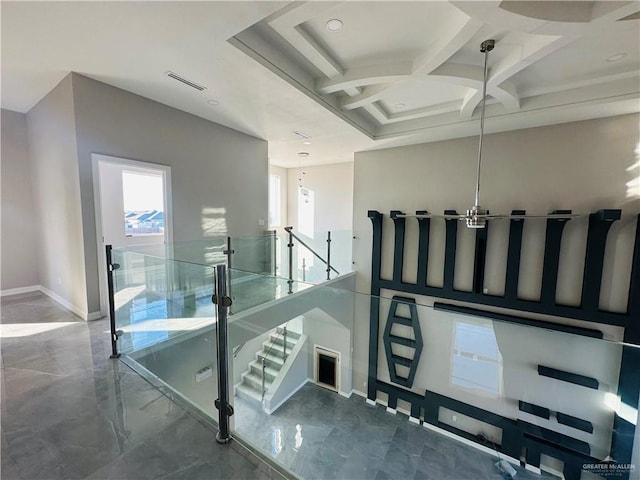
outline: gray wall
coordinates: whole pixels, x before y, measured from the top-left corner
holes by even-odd
[[[602,308],[622,311],[626,310],[632,251],[636,225],[635,216],[640,210],[640,166],[638,162],[639,116],[635,114],[489,135],[485,139],[481,188],[481,205],[493,212],[508,212],[513,209],[524,209],[531,213],[543,213],[563,208],[586,214],[601,208],[623,208],[623,219],[612,226],[607,247],[600,304]],[[511,332],[517,327],[500,326],[495,332],[504,360],[504,397],[498,401],[455,388],[450,384],[454,319],[425,308],[419,308],[425,347],[413,388],[421,393],[426,388],[511,417],[531,418],[517,411],[517,400],[521,399],[592,420],[596,429],[590,442],[598,453],[606,452],[611,430],[611,412],[602,408],[602,397],[605,391],[616,392],[620,351],[613,343],[576,340],[571,336],[538,331],[526,333]],[[463,212],[473,204],[477,137],[359,153],[355,155],[354,204],[354,258],[357,269],[356,290],[368,293],[370,286],[371,241],[372,229],[366,210],[375,209],[385,214],[383,233],[383,276],[392,277],[393,224],[388,218],[389,210],[396,209],[411,213],[421,209],[441,214],[445,208]],[[573,219],[564,230],[557,296],[562,303],[579,304],[588,220]],[[537,298],[541,279],[545,221],[528,220],[525,226],[519,293],[524,298]],[[485,280],[490,294],[501,294],[504,289],[508,222],[491,221]],[[601,381],[601,390],[595,393],[578,391],[571,385],[557,387],[549,397],[549,384],[537,385],[542,381],[533,367],[539,363],[595,376]],[[354,357],[354,388],[361,389],[366,385],[369,311],[364,301],[356,305]],[[455,288],[470,289],[472,281],[473,231],[459,227]],[[428,278],[431,285],[442,285],[444,220],[432,220]],[[417,257],[417,221],[409,219],[407,223],[404,281],[415,282]],[[388,380],[383,346],[380,342],[379,377]],[[607,338],[620,339],[619,329],[605,328]],[[558,431],[567,430],[552,421],[540,423]],[[389,304],[383,302],[381,320],[384,326]],[[417,298],[418,303],[431,306],[432,298]]]
[[[63,80],[27,114],[29,153],[32,169],[32,182],[36,212],[39,221],[38,246],[40,284],[77,314],[84,317],[96,308],[88,309],[84,259],[83,227],[80,200],[80,186],[78,178],[78,166],[71,75]]]
[[[266,142],[144,98],[76,74],[72,74],[77,136],[77,153],[82,211],[84,262],[86,273],[89,311],[99,310],[98,280],[92,162],[91,153],[97,153],[172,166],[173,221],[174,242],[202,239],[214,233],[240,235],[257,233],[265,228],[258,226],[258,219],[267,219],[267,179],[268,163]],[[216,231],[211,231],[212,224],[217,226]]]
[[[485,136],[481,185],[481,204],[495,214],[523,208],[530,213],[546,213],[554,209],[567,208],[583,214],[602,208],[623,208],[623,220],[615,223],[609,233],[614,240],[608,247],[601,300],[602,307],[618,310],[625,310],[635,223],[634,216],[640,209],[640,193],[637,182],[640,175],[637,153],[639,116],[635,114],[488,135]],[[473,205],[477,154],[477,137],[466,138],[355,154],[354,207],[354,258],[358,272],[358,291],[369,292],[371,237],[371,224],[366,211],[374,208],[385,214],[384,232],[383,273],[389,276],[392,270],[393,226],[388,219],[389,209],[399,209],[411,214],[420,209],[442,214],[445,209],[455,209],[461,213]],[[562,302],[578,304],[585,246],[584,239],[588,222],[585,218],[568,222],[563,239],[566,256],[561,262],[558,295]],[[523,265],[521,270],[520,293],[525,298],[535,297],[541,281],[541,265],[538,261],[544,245],[544,220],[527,222],[523,246]],[[493,221],[490,228],[486,280],[490,293],[499,294],[503,289],[508,222]],[[472,280],[473,231],[461,227],[456,276],[456,288],[469,288]],[[436,246],[444,240],[444,221],[432,221],[432,242],[429,260],[429,283],[436,285],[442,282],[443,251]],[[415,266],[417,257],[417,220],[408,220],[407,226],[406,263]],[[415,281],[415,268],[405,272],[406,281]]]
[[[174,242],[204,239],[213,235],[245,235],[258,233],[265,229],[258,221],[267,219],[268,160],[266,142],[144,98],[76,74],[70,74],[27,114],[28,137],[32,169],[33,196],[40,235],[37,243],[40,283],[65,305],[84,318],[93,317],[100,309],[95,209],[94,204],[92,153],[96,153],[171,166],[172,176]]]
[[[31,184],[31,171],[28,154],[27,122],[25,114],[2,109],[1,114],[1,168],[0,175],[2,196],[1,201],[1,228],[2,234],[0,255],[2,268],[0,290],[8,290],[17,288],[37,286],[39,282],[36,243],[36,223]]]

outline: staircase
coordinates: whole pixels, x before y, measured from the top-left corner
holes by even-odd
[[[237,396],[262,407],[262,360],[265,359],[265,378],[264,387],[267,392],[281,370],[285,363],[284,354],[284,328],[278,327],[275,331],[271,333],[269,339],[262,344],[262,350],[258,351],[255,356],[255,360],[250,363],[248,370],[242,374],[242,382],[236,385],[236,394]],[[287,356],[292,352],[301,335],[287,329],[286,340],[286,352]]]

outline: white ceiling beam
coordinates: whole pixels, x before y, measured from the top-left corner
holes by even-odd
[[[295,48],[328,78],[336,77],[343,74],[343,70],[338,61],[318,43],[304,26],[304,22],[342,2],[304,2],[302,3],[295,3],[279,12],[268,20],[269,25]]]
[[[493,86],[487,85],[487,94],[502,104],[502,105],[507,112],[514,112],[520,109],[520,100],[515,87],[511,82],[507,81],[497,86]],[[479,89],[474,88],[470,88],[462,102],[460,113],[461,118],[465,120],[471,118],[476,108],[482,100],[481,85]]]
[[[462,100],[457,100],[448,102],[421,108],[390,114],[387,123],[391,123],[422,118],[454,112],[459,112],[462,107]]]
[[[389,123],[389,117],[382,107],[377,103],[372,103],[374,104],[369,104],[364,106],[365,111],[372,115],[380,124],[385,124]]]
[[[360,95],[350,98],[342,99],[339,106],[344,110],[351,110],[371,104],[381,99],[389,90],[389,84],[378,84],[376,85],[372,85],[365,87],[363,91]],[[396,87],[399,83],[394,83],[391,88]]]
[[[448,60],[454,54],[470,41],[473,37],[484,24],[480,21],[461,13],[460,15],[443,25],[440,30],[437,36],[438,40],[433,44],[429,46],[427,50],[413,61],[413,74],[428,74]]]
[[[482,26],[482,23],[461,13],[442,26],[438,35],[439,40],[428,48],[425,52],[413,60],[410,74],[417,75],[426,75],[441,65],[470,40]],[[355,109],[380,100],[387,94],[389,90],[396,86],[395,82],[407,77],[399,76],[386,82],[378,82],[387,84],[374,88],[368,87],[359,95],[342,104],[343,109]]]
[[[319,81],[316,86],[316,90],[320,93],[325,94],[329,94],[348,89],[383,83],[388,83],[406,78],[412,74],[412,62],[399,62],[383,65],[376,65],[357,68],[347,70],[343,75],[333,78]]]

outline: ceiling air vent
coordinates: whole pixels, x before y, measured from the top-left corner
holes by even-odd
[[[189,80],[173,72],[169,71],[165,73],[169,77],[174,79],[195,89],[199,91],[207,90],[205,89],[207,88],[203,86]]]

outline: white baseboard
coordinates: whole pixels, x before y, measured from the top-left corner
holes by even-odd
[[[59,295],[54,292],[43,286],[40,286],[40,291],[65,308],[84,320],[87,321],[89,317],[89,313],[85,311],[74,305]],[[95,313],[92,313],[93,316]]]
[[[282,400],[274,407],[272,408],[264,408],[265,412],[270,415],[274,412],[294,395],[299,390],[307,383],[311,381],[309,378],[307,378],[296,387]]]
[[[69,310],[82,319],[86,321],[92,321],[100,319],[105,316],[101,311],[91,312],[90,313],[79,308],[66,300],[56,293],[41,285],[34,285],[30,286],[8,289],[4,290],[0,290],[0,297],[16,295],[34,292],[41,292],[66,309]]]
[[[98,320],[106,316],[100,311],[95,311],[97,312],[92,312],[87,315],[86,320],[89,321],[93,321]]]
[[[353,393],[361,397],[366,398],[367,398],[367,394],[364,392],[354,389],[353,388],[352,393]]]
[[[0,297],[2,297],[21,294],[35,292],[40,291],[41,289],[40,285],[33,285],[3,290],[0,290]]]

